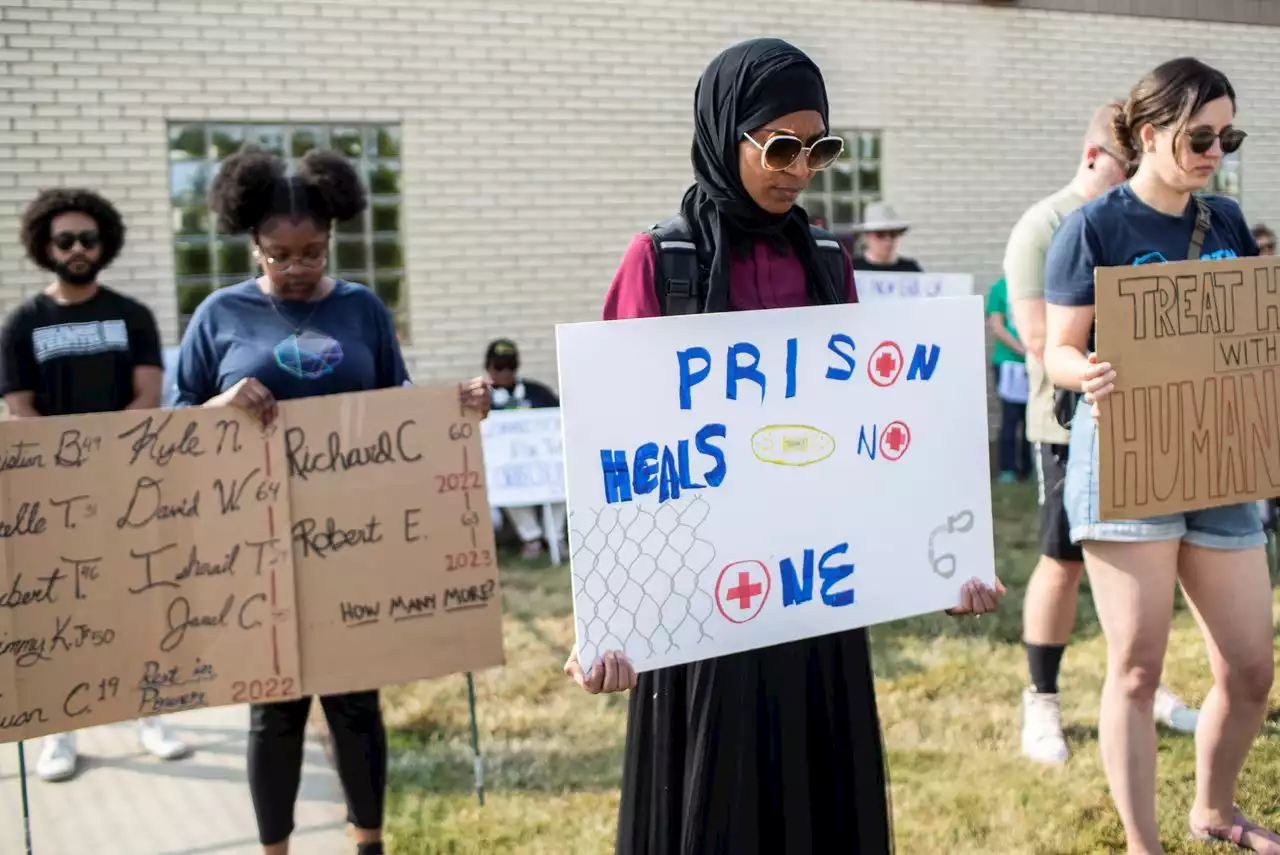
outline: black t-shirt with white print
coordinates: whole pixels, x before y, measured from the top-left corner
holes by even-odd
[[[135,396],[133,373],[136,366],[164,367],[156,318],[144,304],[101,285],[95,295],[82,303],[62,305],[42,293],[17,306],[0,329],[0,395],[23,391],[33,392],[35,409],[44,416],[116,411],[126,408]]]

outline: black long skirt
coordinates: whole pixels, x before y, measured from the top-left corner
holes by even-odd
[[[631,695],[616,852],[620,855],[883,855],[893,850],[885,765],[866,630],[856,630],[641,674]]]

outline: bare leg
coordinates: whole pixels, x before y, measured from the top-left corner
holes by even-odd
[[[1180,540],[1128,543],[1088,541],[1083,547],[1095,603],[1107,643],[1107,668],[1100,714],[1100,746],[1108,784],[1125,829],[1131,855],[1162,855],[1155,806],[1156,774],[1156,732],[1153,717],[1154,697],[1160,678],[1171,622]]]
[[[287,840],[281,843],[264,846],[264,855],[288,855],[289,847],[288,841]]]
[[[1179,573],[1184,592],[1205,635],[1214,683],[1203,705],[1197,729],[1197,794],[1191,818],[1204,825],[1231,826],[1237,780],[1264,717],[1273,678],[1273,627],[1270,586],[1264,548],[1228,551],[1183,545]]]
[[[1063,561],[1042,555],[1028,583],[1023,610],[1024,643],[1040,645],[1067,645],[1075,624],[1082,563]]]

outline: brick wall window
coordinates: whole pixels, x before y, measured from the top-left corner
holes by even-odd
[[[370,286],[392,311],[402,340],[407,340],[406,293],[401,228],[401,138],[399,126],[348,124],[284,125],[170,122],[169,127],[170,186],[173,227],[173,243],[180,324],[183,330],[198,304],[215,289],[243,281],[254,273],[248,236],[220,234],[207,203],[207,190],[222,161],[246,143],[258,144],[289,160],[291,168],[312,148],[329,148],[347,156],[365,181],[371,204],[360,217],[334,225],[329,263],[329,274]]]
[[[835,132],[845,139],[845,147],[839,160],[828,169],[817,174],[800,202],[812,219],[838,234],[846,233],[857,223],[861,221],[866,205],[880,200],[882,189],[881,171],[882,153],[880,131],[839,130]]]

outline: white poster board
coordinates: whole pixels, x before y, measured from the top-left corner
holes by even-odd
[[[624,650],[639,672],[937,611],[958,605],[962,585],[972,577],[993,584],[994,562],[990,498],[983,300],[972,296],[906,305],[888,303],[560,325],[558,336],[575,621],[580,661],[588,668],[602,650]]]
[[[565,501],[564,465],[561,426],[561,411],[557,408],[494,410],[481,424],[488,500],[491,506],[497,508],[541,505]]]
[[[974,276],[970,274],[899,272],[886,272],[855,270],[854,275],[859,302],[864,303],[944,297],[964,297],[974,294]]]

